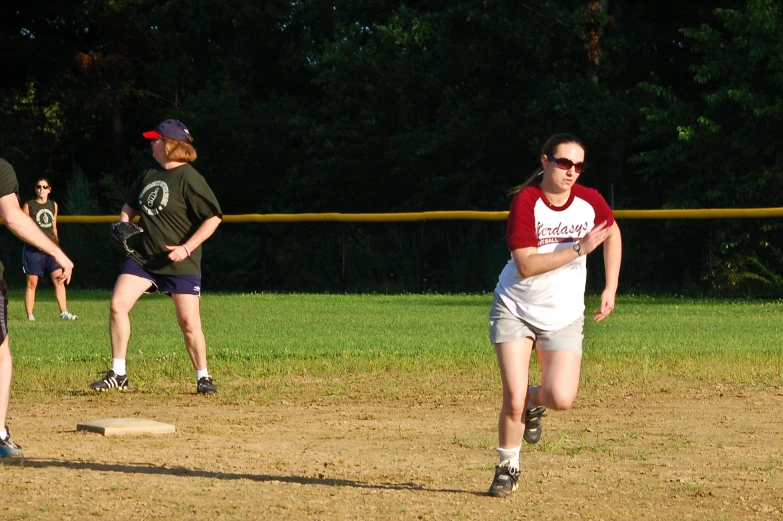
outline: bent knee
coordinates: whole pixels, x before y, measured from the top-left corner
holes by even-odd
[[[548,402],[549,408],[553,410],[562,411],[569,409],[573,403],[576,396],[576,392],[554,392],[550,394]]]
[[[201,323],[198,317],[190,318],[192,317],[179,317],[178,322],[179,326],[184,333],[188,334],[197,332],[201,330]]]
[[[119,299],[112,299],[110,303],[110,314],[115,315],[128,315],[134,304],[123,301]]]

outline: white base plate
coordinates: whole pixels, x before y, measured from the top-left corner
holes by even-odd
[[[105,436],[147,434],[165,434],[174,433],[176,430],[174,425],[159,422],[152,420],[137,418],[113,418],[111,419],[103,419],[93,420],[77,424],[76,431],[83,430],[92,432],[96,432]]]

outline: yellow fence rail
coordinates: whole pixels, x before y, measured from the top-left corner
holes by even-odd
[[[224,223],[235,223],[312,222],[409,222],[457,220],[505,221],[508,216],[509,211],[430,211],[426,212],[394,213],[310,213],[288,214],[237,214],[224,216]],[[644,219],[725,219],[748,218],[766,218],[783,217],[783,208],[746,208],[744,209],[686,209],[656,210],[617,210],[613,213],[619,219],[639,220]],[[75,215],[71,216],[63,215],[58,217],[58,223],[67,224],[107,224],[118,220],[117,215],[93,216]],[[4,224],[1,219],[0,224]]]

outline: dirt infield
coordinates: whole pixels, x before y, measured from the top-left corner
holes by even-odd
[[[666,389],[643,393],[608,387],[583,390],[571,411],[550,413],[544,421],[544,439],[534,448],[523,449],[521,489],[507,500],[485,496],[494,470],[498,397],[476,394],[386,400],[323,396],[295,403],[233,403],[221,396],[206,398],[187,394],[121,393],[96,396],[85,394],[39,403],[33,397],[13,398],[9,423],[15,439],[25,448],[25,459],[0,461],[0,519],[169,519],[456,520],[467,519],[702,520],[783,519],[783,392],[773,388],[750,391],[714,386],[694,392]],[[74,430],[79,421],[114,417],[141,417],[177,424],[177,433],[158,436],[108,437]]]

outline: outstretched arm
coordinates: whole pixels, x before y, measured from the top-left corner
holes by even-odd
[[[599,322],[609,315],[614,308],[615,304],[615,297],[619,282],[619,277],[622,255],[622,242],[620,230],[616,221],[610,229],[609,235],[604,244],[604,257],[606,285],[601,297],[601,305],[600,309],[594,311],[594,321]]]

